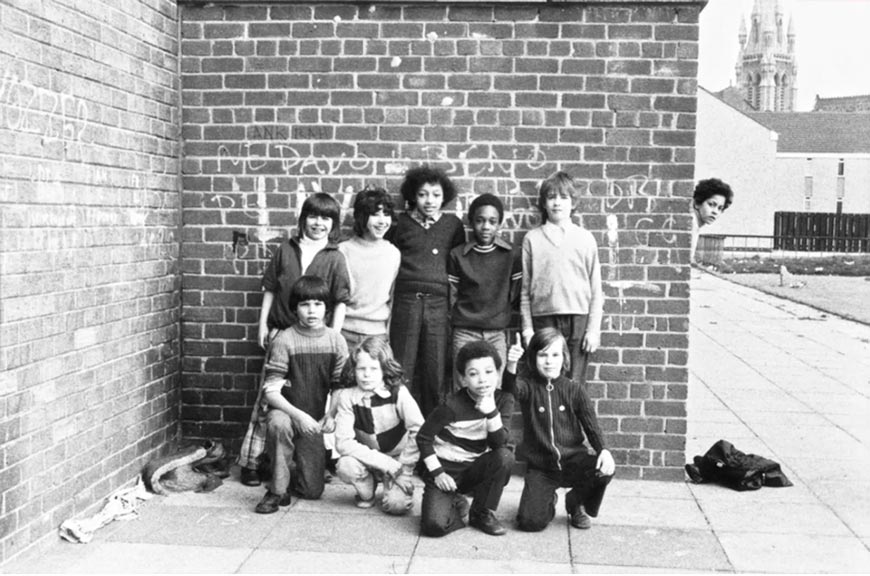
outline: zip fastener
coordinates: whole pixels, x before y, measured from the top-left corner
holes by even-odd
[[[546,388],[548,395],[548,401],[550,420],[550,435],[551,443],[557,457],[557,467],[561,472],[561,454],[555,442],[554,423],[554,415],[552,407],[552,403],[551,392],[554,388],[552,382],[548,381]]]

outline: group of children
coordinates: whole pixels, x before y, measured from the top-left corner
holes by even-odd
[[[396,216],[391,196],[382,188],[366,188],[354,199],[354,237],[338,244],[340,205],[326,193],[315,193],[304,202],[299,219],[299,235],[283,242],[273,255],[264,274],[258,341],[266,351],[261,387],[239,457],[242,483],[255,486],[268,474],[267,491],[255,512],[271,513],[291,503],[291,491],[306,499],[318,499],[323,492],[329,452],[335,459],[335,474],[355,488],[357,507],[372,507],[381,483],[380,507],[389,514],[404,514],[412,507],[415,472],[423,481],[421,532],[440,537],[468,524],[494,536],[507,532],[495,513],[515,460],[508,427],[516,400],[522,410],[527,471],[517,519],[520,530],[541,531],[554,518],[557,487],[570,487],[565,504],[572,526],[588,529],[616,467],[606,447],[584,382],[588,356],[599,346],[603,299],[595,237],[570,220],[577,196],[571,177],[561,171],[541,182],[538,204],[544,223],[524,236],[521,254],[499,235],[505,208],[497,196],[484,193],[473,200],[466,215],[474,236],[466,243],[462,220],[441,210],[457,196],[455,186],[441,170],[425,165],[408,170],[400,189],[407,211]],[[515,304],[519,303],[523,329],[509,349],[507,331]]]

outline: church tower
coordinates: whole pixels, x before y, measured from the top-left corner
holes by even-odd
[[[759,111],[794,111],[797,88],[796,84],[797,68],[795,56],[795,42],[794,19],[790,19],[787,32],[784,23],[784,15],[781,0],[755,0],[748,30],[745,21],[742,17],[738,36],[740,47],[736,68],[737,86],[745,100]]]

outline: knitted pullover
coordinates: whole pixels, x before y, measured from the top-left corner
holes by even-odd
[[[466,389],[464,388],[452,394],[430,414],[417,435],[417,442],[420,449],[420,455],[433,478],[443,471],[440,458],[453,462],[472,462],[489,450],[505,446],[509,439],[509,434],[503,423],[509,422],[513,409],[513,397],[499,390],[495,392],[496,410],[485,415],[476,409],[474,400]]]
[[[350,279],[350,297],[347,307],[343,328],[349,331],[364,334],[387,334],[387,321],[390,317],[393,286],[399,269],[401,257],[399,250],[390,242],[383,240],[372,241],[356,236],[338,245],[338,249],[345,257]]]
[[[335,445],[340,456],[352,456],[367,466],[382,471],[389,470],[394,459],[403,464],[403,472],[410,475],[419,458],[419,451],[416,441],[416,436],[424,420],[419,408],[407,388],[402,385],[392,392],[384,386],[374,391],[365,391],[357,387],[337,391],[337,413],[335,419]]]
[[[544,225],[528,232],[524,238],[522,248],[523,274],[520,306],[523,330],[532,329],[532,316],[559,315],[588,315],[587,331],[600,331],[604,300],[601,282],[601,273],[596,241],[590,232],[571,223],[567,223],[563,228],[547,221]]]
[[[325,414],[325,404],[329,391],[339,387],[341,373],[348,356],[347,345],[340,333],[328,327],[308,328],[296,324],[278,333],[270,344],[265,365],[265,376],[262,388],[264,394],[274,391],[280,391],[281,395],[295,407],[305,412],[318,421]]]
[[[451,249],[465,242],[465,232],[461,221],[453,214],[443,213],[440,218],[426,229],[405,212],[397,217],[397,225],[391,232],[390,239],[401,252],[401,263],[396,282],[396,292],[422,292],[440,296],[448,296],[448,282],[446,268],[448,255]]]
[[[604,449],[603,436],[598,424],[593,405],[582,386],[563,376],[551,381],[538,377],[530,378],[525,374],[515,375],[505,370],[502,383],[502,391],[514,394],[521,407],[523,422],[523,447],[530,467],[543,470],[561,470],[562,461],[586,450],[583,439],[588,439],[592,447],[599,453]]]
[[[510,324],[512,307],[518,296],[522,274],[522,264],[518,254],[508,242],[497,237],[495,241],[490,247],[480,247],[473,241],[457,247],[450,252],[447,268],[449,281],[456,289],[456,299],[452,312],[452,323],[454,327],[482,330],[503,330]]]

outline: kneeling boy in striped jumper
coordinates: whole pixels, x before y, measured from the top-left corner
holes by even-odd
[[[460,348],[455,365],[461,376],[463,388],[452,394],[429,415],[416,437],[425,469],[422,475],[425,485],[422,503],[421,532],[428,536],[442,536],[465,526],[464,515],[469,514],[469,524],[490,535],[502,535],[506,532],[495,514],[505,486],[509,481],[514,459],[505,422],[509,422],[513,407],[513,396],[498,389],[501,359],[493,346],[485,341],[473,341]],[[470,510],[464,494],[474,494]]]

